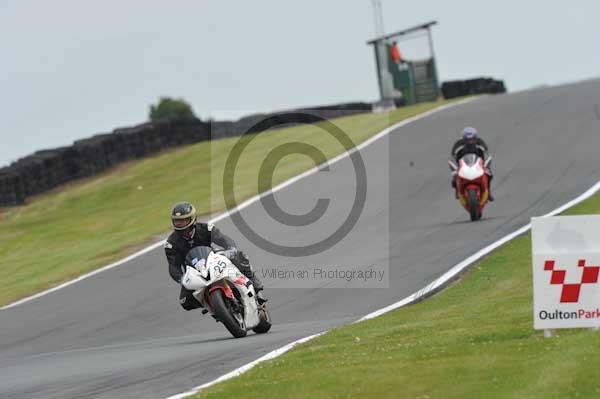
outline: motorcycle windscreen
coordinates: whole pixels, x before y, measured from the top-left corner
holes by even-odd
[[[471,166],[472,166],[477,163],[478,157],[476,154],[468,153],[470,154],[467,154],[462,157],[462,160],[466,165]]]
[[[197,264],[203,260],[204,264],[213,250],[211,247],[203,246],[198,246],[191,249],[186,256],[185,264],[192,267],[196,267]]]

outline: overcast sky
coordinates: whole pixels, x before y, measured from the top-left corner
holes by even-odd
[[[165,1],[151,0],[37,0],[1,0],[0,5],[0,93],[1,127],[0,166],[36,150],[68,144],[74,140],[121,126],[143,122],[147,117],[148,105],[160,96],[182,97],[189,101],[199,117],[232,118],[253,112],[357,100],[374,100],[378,96],[372,49],[364,43],[374,35],[371,0],[266,0],[262,1],[224,0]],[[544,0],[514,1],[382,0],[386,33],[435,19],[440,22],[433,30],[440,80],[467,78],[484,75],[504,79],[511,92],[542,84],[556,84],[600,75],[600,54],[598,50],[600,2],[596,0],[563,2]],[[400,46],[405,58],[422,56],[427,42],[415,40]]]

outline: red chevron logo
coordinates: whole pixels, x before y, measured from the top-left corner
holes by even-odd
[[[551,271],[550,284],[553,285],[562,285],[560,303],[575,303],[579,302],[580,293],[583,284],[593,284],[598,283],[600,272],[600,266],[586,266],[584,259],[578,261],[578,267],[584,268],[583,269],[582,277],[580,283],[570,284],[565,284],[566,276],[566,270],[555,269],[555,260],[546,260],[544,264],[544,271]]]

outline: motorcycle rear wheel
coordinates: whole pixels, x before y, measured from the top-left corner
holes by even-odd
[[[258,309],[260,321],[258,325],[257,326],[253,328],[253,331],[258,334],[262,334],[268,332],[272,326],[270,316],[266,308],[264,306]]]
[[[241,338],[246,336],[247,332],[245,328],[241,325],[232,313],[233,311],[229,306],[222,290],[218,289],[210,293],[209,299],[211,306],[216,317],[227,329],[235,338]]]

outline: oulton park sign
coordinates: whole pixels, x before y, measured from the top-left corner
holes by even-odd
[[[533,306],[534,329],[545,329],[596,327],[600,326],[600,216],[559,216],[555,217],[532,218],[533,291],[534,295]]]

